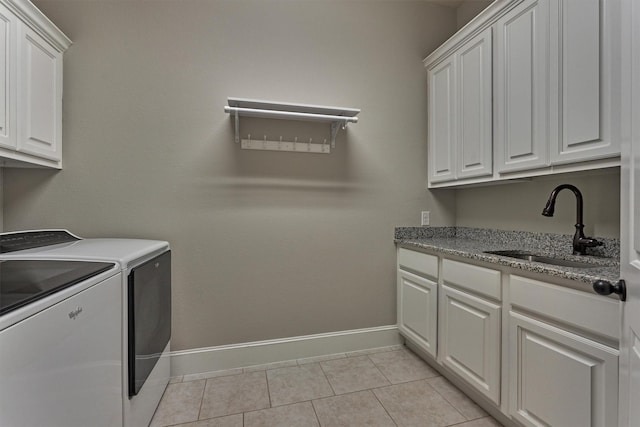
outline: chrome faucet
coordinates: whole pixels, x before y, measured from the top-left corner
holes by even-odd
[[[568,189],[572,191],[576,197],[577,205],[577,217],[575,226],[576,230],[573,240],[573,255],[586,255],[586,248],[591,247],[600,246],[604,243],[592,238],[585,237],[583,229],[584,229],[583,218],[583,198],[579,189],[573,185],[567,184],[563,184],[556,187],[551,193],[545,207],[542,212],[542,216],[552,217],[554,214],[556,198],[559,192],[564,189]]]

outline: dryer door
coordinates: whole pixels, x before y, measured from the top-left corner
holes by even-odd
[[[137,267],[133,268],[128,278],[128,377],[129,397],[136,396],[153,369],[170,339],[171,331],[171,253],[168,251]]]

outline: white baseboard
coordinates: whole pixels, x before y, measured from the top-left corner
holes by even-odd
[[[403,340],[399,333],[396,325],[344,331],[253,342],[171,352],[171,376],[177,376],[202,373],[305,358],[377,348],[401,344]]]

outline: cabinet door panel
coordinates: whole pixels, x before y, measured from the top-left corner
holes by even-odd
[[[500,405],[500,329],[501,309],[498,305],[443,285],[441,299],[440,358],[443,364],[458,374],[496,404]]]
[[[525,426],[564,426],[568,427],[607,426],[617,426],[618,351],[544,323],[526,317],[517,313],[510,312],[510,414]]]
[[[462,178],[492,175],[492,79],[491,68],[492,50],[491,27],[465,45],[458,55],[458,95],[459,105],[458,148],[457,152],[458,164],[458,178]]]
[[[428,123],[429,130],[428,171],[430,182],[438,182],[456,179],[455,172],[456,119],[455,63],[453,54],[428,72],[429,86],[429,100]]]
[[[497,68],[496,72],[497,98],[497,132],[498,172],[508,172],[543,167],[548,165],[548,120],[547,116],[548,104],[548,0],[527,1],[508,13],[497,22]]]
[[[0,146],[15,149],[17,143],[16,134],[15,109],[11,107],[15,99],[16,94],[15,87],[15,55],[16,19],[10,11],[4,6],[0,4]]]
[[[599,12],[600,0],[562,0],[562,37],[563,113],[563,132],[564,148],[568,148],[584,142],[600,139],[600,25]]]
[[[18,150],[27,153],[54,160],[61,160],[61,134],[62,82],[62,54],[49,45],[44,39],[25,25],[20,25],[20,36],[18,52],[18,61],[20,69],[18,84],[18,112],[21,123],[18,135]]]
[[[609,10],[612,6],[602,0],[563,0],[556,3],[556,7],[560,29],[557,44],[559,48],[560,78],[561,136],[557,149],[552,151],[551,158],[553,164],[566,163],[614,156],[620,153],[619,140],[613,133],[612,98],[613,94],[612,67],[615,67],[617,44],[615,13]]]
[[[437,353],[437,283],[413,274],[399,270],[398,275],[398,327],[401,333],[407,337],[429,354],[435,358]]]

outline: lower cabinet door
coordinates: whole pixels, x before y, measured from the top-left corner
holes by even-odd
[[[427,279],[402,270],[398,270],[398,327],[400,332],[427,353],[435,358],[437,354],[437,296],[438,290],[437,283]]]
[[[497,304],[444,285],[441,291],[440,322],[440,360],[446,367],[455,372],[498,406],[500,403],[501,330],[501,307]]]
[[[618,382],[618,362],[619,354],[617,350],[553,326],[510,311],[510,339],[509,360],[510,388],[509,411],[511,416],[525,426],[561,426],[566,427],[617,426]]]

